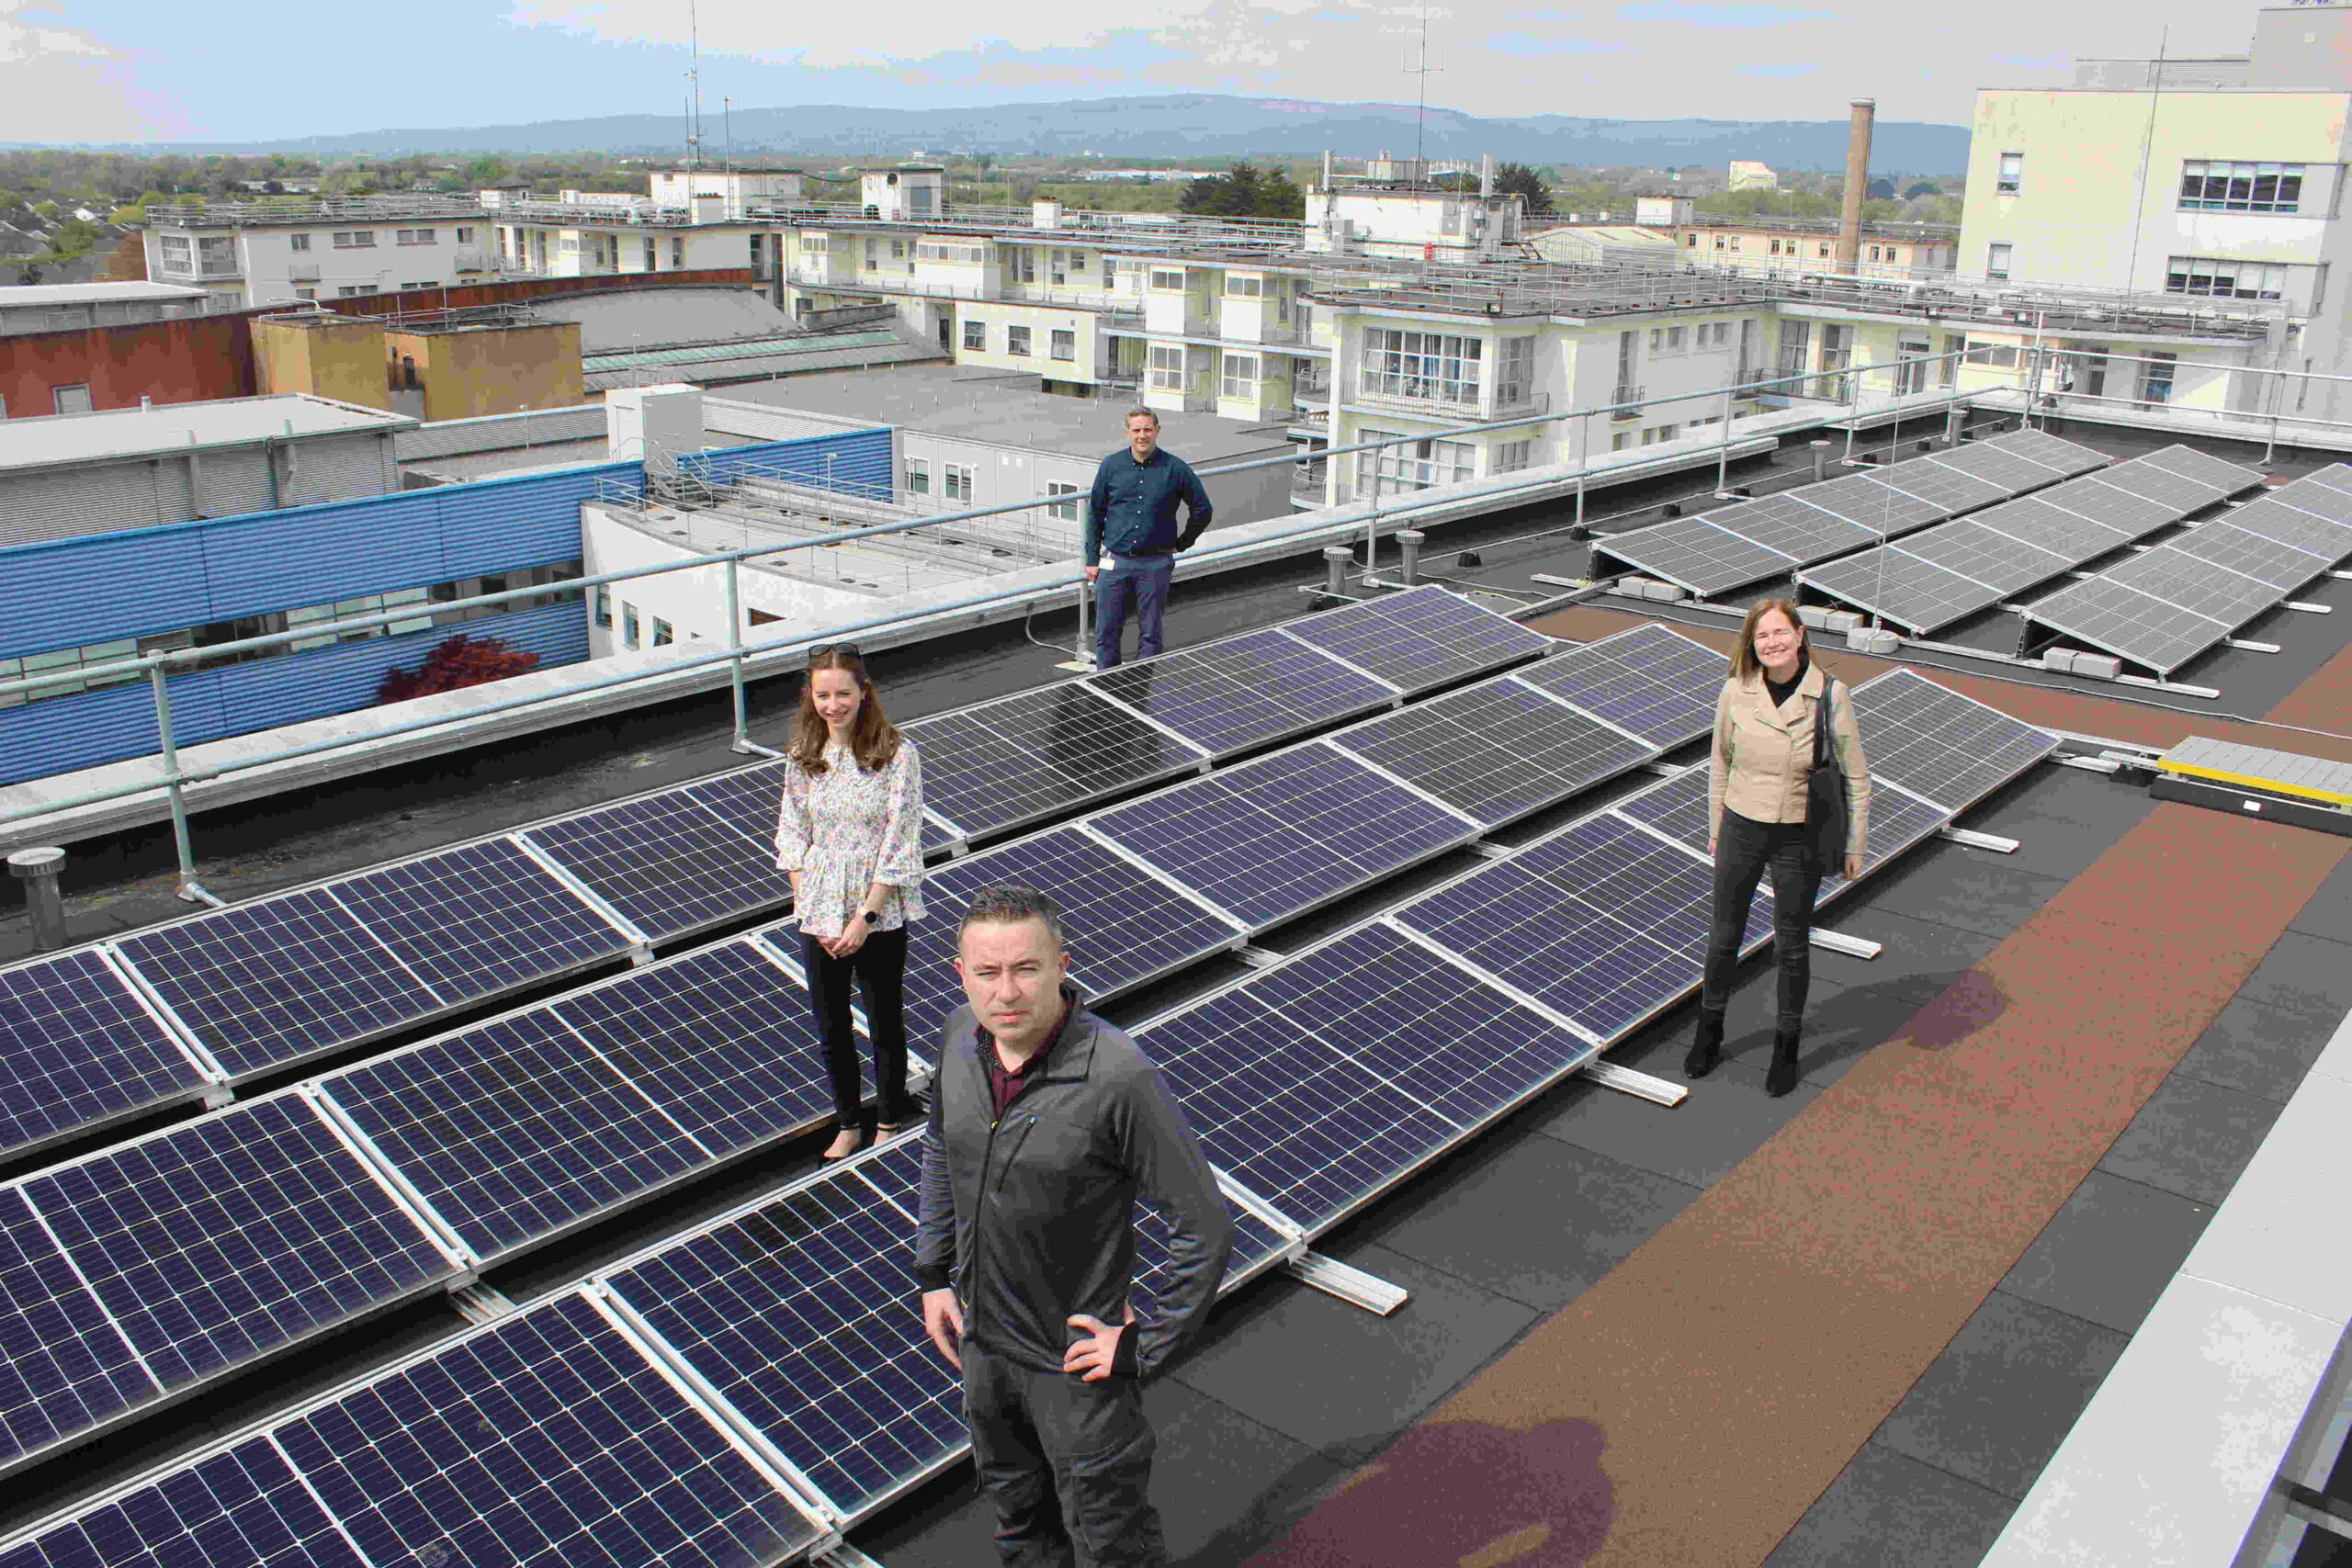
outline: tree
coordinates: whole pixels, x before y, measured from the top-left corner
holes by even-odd
[[[1904,197],[1906,200],[1938,197],[1942,194],[1939,187],[1932,182],[1921,181],[1913,184],[1903,192]]]
[[[1506,195],[1516,194],[1523,198],[1525,215],[1532,217],[1552,215],[1555,211],[1552,189],[1536,170],[1523,164],[1507,161],[1498,165],[1495,177],[1495,187],[1498,193]]]
[[[377,695],[379,704],[395,703],[527,673],[537,667],[541,656],[535,652],[513,649],[497,637],[474,637],[459,632],[435,647],[413,673],[395,668],[386,671]]]

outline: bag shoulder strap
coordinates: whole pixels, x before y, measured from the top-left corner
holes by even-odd
[[[1823,694],[1815,716],[1815,766],[1819,767],[1827,763],[1832,756],[1827,736],[1835,718],[1833,705],[1836,690],[1836,681],[1825,670]]]

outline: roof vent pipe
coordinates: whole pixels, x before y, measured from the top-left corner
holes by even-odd
[[[1860,262],[1862,205],[1866,192],[1874,116],[1874,98],[1852,99],[1848,157],[1836,257],[1838,271],[1850,275],[1856,271]]]
[[[1480,195],[1490,198],[1495,193],[1496,166],[1493,154],[1489,152],[1482,154]]]

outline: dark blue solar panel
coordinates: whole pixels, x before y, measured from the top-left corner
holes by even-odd
[[[1480,606],[1441,586],[1424,585],[1387,597],[1309,616],[1283,626],[1285,633],[1411,692],[1421,691],[1550,650],[1550,639],[1495,612]]]
[[[1873,780],[1871,798],[1864,864],[1865,876],[1877,870],[1890,859],[1931,836],[1951,820],[1950,813],[1883,780]],[[1825,900],[1848,886],[1840,874],[1823,878],[1818,897]]]
[[[1165,1219],[1147,1206],[1138,1203],[1135,1284],[1131,1299],[1139,1322],[1153,1319],[1169,1283],[1169,1229]],[[1234,1229],[1234,1243],[1219,1293],[1231,1290],[1284,1254],[1290,1245],[1282,1234],[1246,1208],[1227,1204]]]
[[[965,1442],[959,1376],[933,1351],[923,1332],[913,1258],[914,1220],[865,1182],[837,1179],[808,1185],[610,1277],[613,1289],[840,1508],[852,1515],[956,1453]],[[905,1169],[912,1149],[888,1156]]]
[[[1195,767],[1204,761],[1204,752],[1099,695],[1080,681],[911,722],[906,728],[922,749],[926,807],[970,835],[982,835],[1007,830]]]
[[[1233,768],[1093,818],[1091,827],[1159,867],[1213,904],[1261,928],[1473,836],[1474,827],[1320,741]]]
[[[335,896],[447,1002],[454,1006],[625,952],[626,939],[511,841],[500,840],[451,850],[337,884]]]
[[[1618,802],[1612,809],[1657,830],[1702,855],[1709,853],[1710,816],[1708,771],[1703,765],[1683,770],[1672,777]]]
[[[256,1437],[198,1459],[0,1551],[0,1568],[371,1568],[353,1550],[267,1437]]]
[[[755,845],[771,845],[778,829],[785,762],[771,761],[738,770],[684,787],[680,793],[714,814]]]
[[[1712,726],[1716,700],[1728,671],[1724,656],[1663,627],[1650,624],[1542,660],[1517,672],[1517,678],[1638,734],[1657,746],[1670,748],[1704,736]]]
[[[1910,670],[1896,670],[1852,689],[1852,704],[1870,772],[1953,811],[1962,810],[2057,749],[2057,737],[1952,691]]]
[[[128,984],[94,952],[71,953],[0,972],[0,1153],[15,1150],[103,1120],[195,1092],[206,1077],[138,1000]]]
[[[1395,689],[1273,628],[1119,666],[1088,679],[1095,688],[1218,756],[1388,704]]]
[[[1524,685],[1515,676],[1499,678],[1378,718],[1332,737],[1330,743],[1442,800],[1487,827],[1498,826],[1526,813],[1566,799],[1587,786],[1654,757],[1658,750]]]
[[[1709,865],[1630,825],[1604,817],[1589,820],[1399,910],[1397,919],[1574,1021],[1605,1043],[1699,982],[1713,892]],[[1760,894],[1751,906],[1745,946],[1770,936],[1770,896]]]
[[[638,928],[657,940],[786,902],[790,895],[789,877],[775,868],[774,827],[759,840],[740,832],[683,789],[622,803],[575,818],[531,829],[527,836]]]
[[[732,1443],[581,1295],[566,1294],[514,1315],[274,1428],[286,1452],[373,1562],[472,1568],[744,1568],[773,1562],[813,1543],[819,1533]]]
[[[549,1010],[574,1027],[616,1067],[715,1156],[722,1156],[763,1139],[808,1125],[832,1104],[806,991],[743,941],[646,968],[550,1005]]]
[[[27,1179],[21,1190],[166,1389],[252,1359],[323,1327],[397,1299],[456,1270],[304,1099],[282,1096],[243,1104],[193,1124]]]
[[[93,1427],[160,1392],[16,1188],[0,1189],[0,1462]]]
[[[437,1010],[447,1004],[368,931],[360,920],[322,889],[282,896],[122,940],[117,947],[232,1075],[245,1074],[359,1040]]]
[[[1036,838],[973,855],[930,874],[924,888],[926,917],[910,927],[906,987],[908,1035],[915,1050],[934,1055],[943,1023],[966,1000],[960,977],[954,968],[956,926],[972,895],[994,884],[1035,886],[1057,897],[1065,912],[1065,950],[1071,958],[1070,976],[1091,998],[1103,998],[1228,945],[1240,934],[1237,928],[1076,828],[1061,828]]]
[[[550,1014],[539,1010],[492,1023],[323,1079],[326,1089],[478,1257],[488,1258],[630,1198],[712,1157]]]

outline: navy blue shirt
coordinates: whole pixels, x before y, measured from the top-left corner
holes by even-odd
[[[1205,489],[1186,462],[1161,448],[1155,448],[1148,462],[1137,464],[1130,449],[1124,448],[1104,457],[1098,468],[1084,525],[1082,562],[1093,566],[1105,547],[1118,556],[1161,555],[1189,547],[1210,523],[1213,509]],[[1175,518],[1178,502],[1184,502],[1188,515],[1181,534]]]

